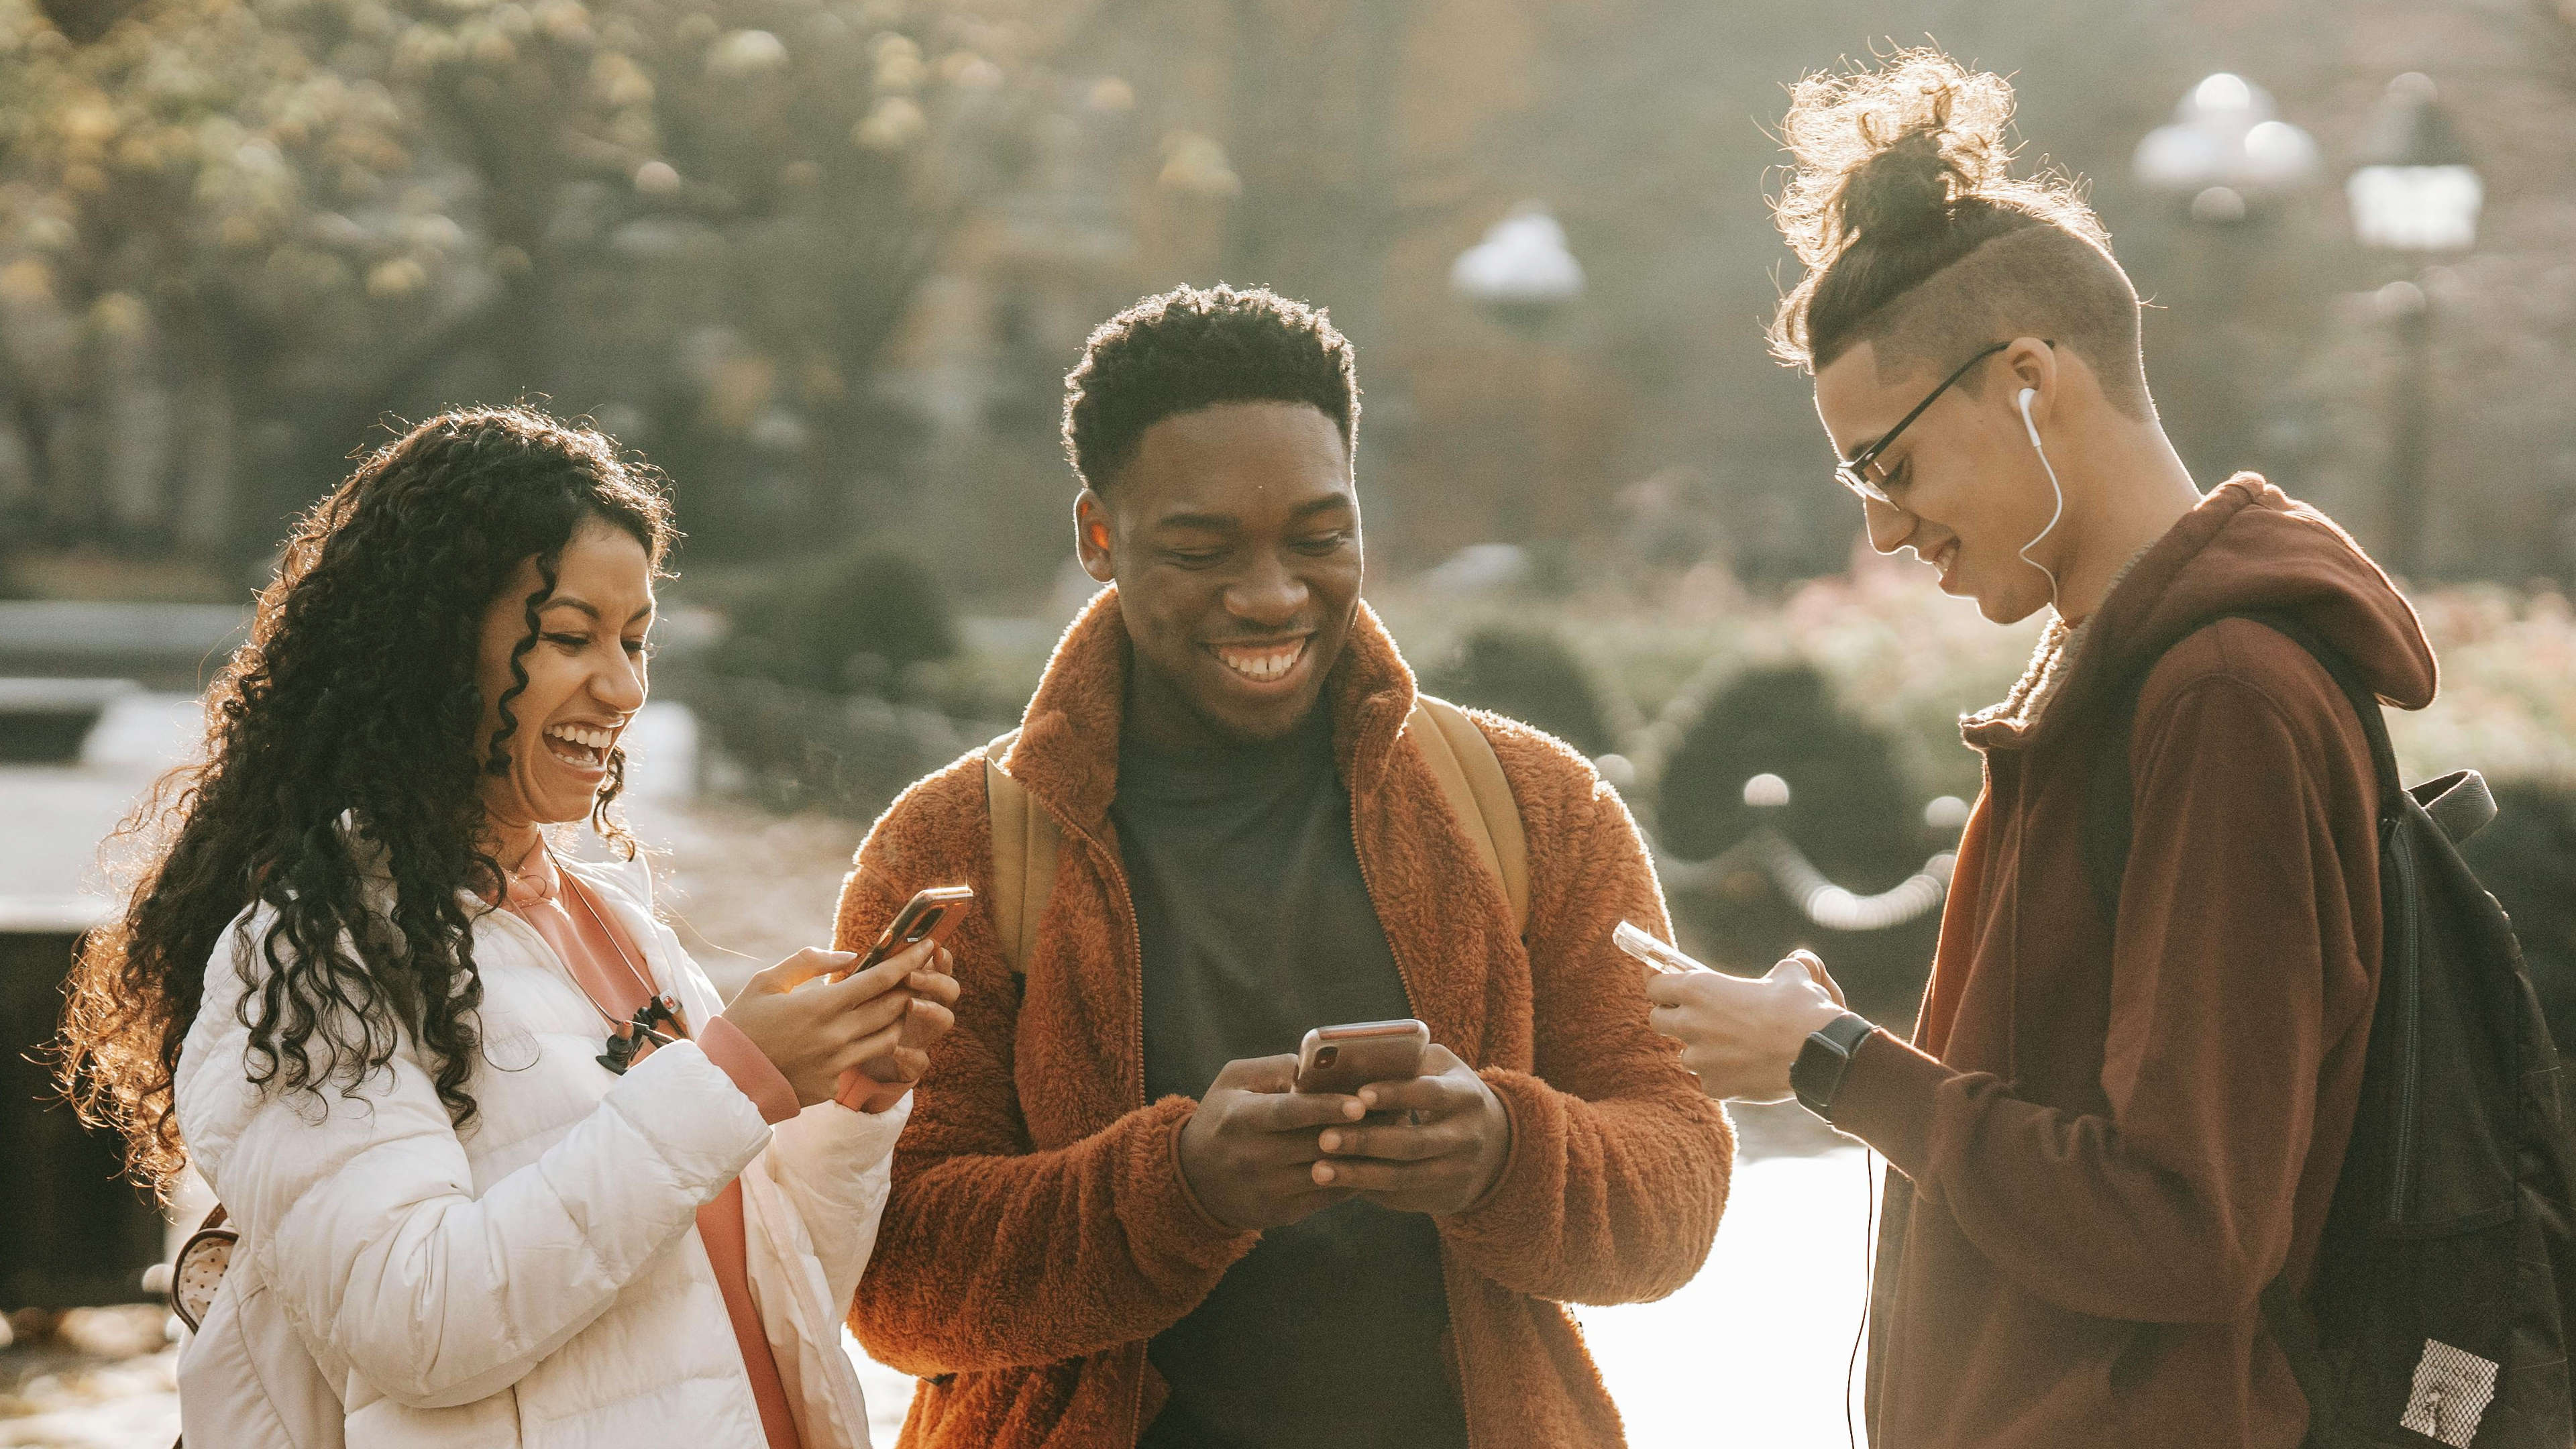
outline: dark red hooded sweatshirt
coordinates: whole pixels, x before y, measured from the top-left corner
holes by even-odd
[[[1879,1246],[1868,1393],[1875,1449],[2087,1449],[2131,1445],[2290,1449],[2304,1437],[2307,1409],[2256,1303],[2276,1276],[2305,1287],[2356,1109],[2381,952],[2372,764],[2359,721],[2326,671],[2289,639],[2230,612],[2291,612],[2348,655],[2385,702],[2418,709],[2433,697],[2436,664],[2411,608],[2346,533],[2262,480],[2245,474],[2217,489],[2138,559],[2081,629],[2055,626],[2014,694],[1963,729],[1985,760],[1985,788],[1965,833],[1913,1046],[1877,1033],[1858,1050],[1835,1102],[1835,1123],[1875,1146],[1893,1165]],[[2085,793],[2123,678],[2161,652],[2139,698],[2130,754],[2135,823],[2115,925],[2097,904],[2081,849]]]

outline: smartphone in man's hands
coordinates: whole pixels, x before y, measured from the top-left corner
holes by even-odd
[[[1293,1088],[1300,1093],[1353,1094],[1370,1083],[1412,1079],[1420,1074],[1422,1056],[1430,1043],[1427,1025],[1417,1019],[1324,1026],[1310,1030],[1301,1042]]]

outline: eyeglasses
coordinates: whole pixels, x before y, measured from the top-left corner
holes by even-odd
[[[1971,357],[1933,389],[1893,427],[1850,459],[1838,461],[1834,472],[1839,482],[1865,502],[1873,502],[1892,507],[1897,506],[1883,487],[1883,473],[1875,480],[1867,472],[1904,431],[1950,388],[1982,361],[2011,347],[2011,340],[1991,344]],[[2044,345],[2054,348],[2055,342],[2044,340]]]

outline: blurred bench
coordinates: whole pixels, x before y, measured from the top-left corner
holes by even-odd
[[[109,904],[96,897],[0,897],[0,1166],[0,1290],[0,1311],[70,1308],[147,1301],[140,1275],[164,1255],[164,1220],[150,1196],[122,1179],[121,1145],[114,1135],[85,1128],[54,1088],[51,1043],[58,1028],[64,979],[82,936],[104,918]]]
[[[118,698],[141,692],[138,684],[126,679],[0,677],[0,762],[75,764],[79,759],[83,745],[109,706]]]
[[[145,687],[194,693],[204,686],[247,635],[251,611],[237,606],[73,601],[0,601],[0,676],[116,677],[140,681]]]

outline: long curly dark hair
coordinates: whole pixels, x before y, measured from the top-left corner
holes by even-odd
[[[410,1033],[428,1057],[439,1096],[460,1129],[477,1111],[466,1087],[479,1046],[475,1015],[483,994],[470,949],[475,897],[498,898],[503,869],[480,845],[483,775],[503,772],[539,605],[552,591],[559,553],[588,520],[604,521],[641,541],[658,573],[675,535],[662,479],[598,432],[519,406],[448,411],[368,456],[348,479],[298,521],[274,580],[259,596],[252,633],[209,691],[204,761],[171,773],[123,827],[142,862],[122,919],[93,933],[70,975],[60,1081],[86,1119],[120,1130],[135,1175],[164,1189],[186,1160],[173,1104],[173,1077],[215,953],[247,906],[271,911],[256,961],[239,956],[251,1079],[275,1090],[354,1093]],[[485,741],[476,671],[481,622],[516,567],[533,556],[545,584],[525,601],[528,631],[515,648],[497,734]],[[624,779],[624,758],[613,754],[591,823],[632,853],[610,809]]]

